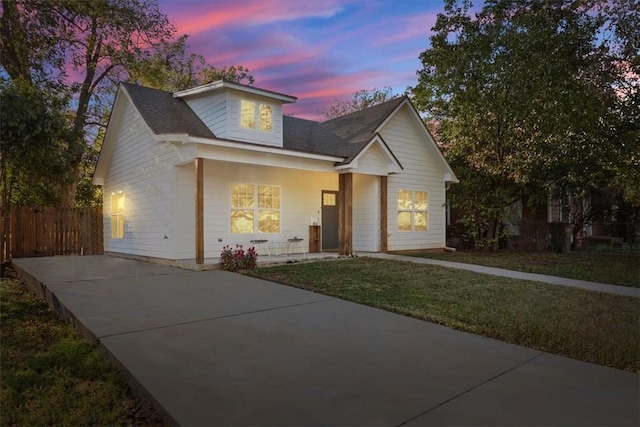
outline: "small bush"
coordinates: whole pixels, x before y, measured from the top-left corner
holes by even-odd
[[[254,247],[250,247],[245,251],[242,245],[236,245],[235,249],[233,249],[227,245],[222,250],[219,264],[221,269],[227,271],[236,272],[240,270],[250,270],[256,268],[257,264],[257,253]]]

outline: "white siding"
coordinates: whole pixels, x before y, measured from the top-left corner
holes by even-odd
[[[388,159],[375,142],[360,158],[359,157],[356,172],[361,174],[384,175],[389,171],[389,163]]]
[[[243,94],[229,93],[228,97],[229,125],[228,132],[226,138],[236,140],[266,145],[281,147],[283,146],[282,118],[282,106],[280,102],[270,98],[253,96],[248,94]],[[240,123],[240,105],[242,99],[270,105],[272,108],[272,132],[267,132],[241,128]]]
[[[173,259],[175,243],[175,235],[173,223],[174,212],[175,176],[174,165],[178,157],[177,148],[171,144],[155,142],[151,132],[135,109],[127,100],[122,122],[113,136],[117,138],[109,169],[106,175],[104,189],[104,220],[105,250],[115,252]],[[121,191],[125,194],[125,234],[123,239],[112,239],[110,215],[111,203],[111,193]]]
[[[210,130],[218,137],[223,138],[227,138],[228,129],[227,92],[222,93],[206,94],[190,98],[185,100],[189,106],[199,117]]]
[[[380,178],[377,176],[353,174],[353,247],[356,252],[360,251],[375,252],[380,251]]]
[[[427,136],[407,106],[399,110],[380,132],[385,141],[396,156],[404,169],[401,173],[389,176],[388,181],[388,251],[436,248],[441,248],[445,246],[445,186],[443,176],[445,172],[441,164],[437,159],[436,147],[426,140]],[[425,191],[429,192],[428,231],[406,232],[399,232],[397,228],[397,196],[400,189]]]
[[[219,256],[223,246],[241,244],[247,246],[252,239],[267,239],[272,242],[295,237],[302,237],[304,246],[308,249],[310,216],[320,219],[321,197],[321,190],[338,190],[338,175],[333,173],[312,172],[261,166],[255,166],[205,160],[204,165],[204,229],[205,257],[210,258]],[[281,215],[280,234],[230,234],[230,183],[244,183],[273,185],[281,187]],[[194,258],[194,250],[179,252],[180,257]]]

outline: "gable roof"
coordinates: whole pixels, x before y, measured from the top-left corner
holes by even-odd
[[[186,134],[196,137],[215,138],[214,134],[183,100],[174,98],[172,93],[128,83],[122,83],[131,100],[145,121],[153,132],[158,135],[163,134]]]
[[[355,158],[376,134],[376,130],[393,111],[404,101],[405,97],[399,97],[372,107],[323,122],[317,122],[285,116],[283,118],[283,142],[285,148],[338,156],[346,158],[341,164],[348,163]]]
[[[289,95],[267,90],[244,84],[236,83],[223,80],[219,80],[207,84],[192,88],[173,93],[173,98],[182,98],[209,92],[213,92],[225,89],[233,89],[238,91],[255,95],[263,96],[286,103],[291,103],[296,102],[297,98]]]
[[[383,146],[384,151],[390,156],[392,162],[402,169],[401,165],[378,131],[404,104],[408,105],[416,118],[422,123],[425,133],[430,134],[407,96],[402,96],[353,113],[323,122],[318,122],[283,115],[283,149],[313,154],[343,158],[336,166],[348,165],[358,157],[374,139]],[[129,83],[122,83],[122,87],[153,133],[157,135],[168,134],[179,134],[208,139],[219,139],[204,123],[182,98],[170,92],[145,87]],[[440,160],[454,183],[458,181],[437,146],[434,146]]]
[[[350,114],[326,121],[321,124],[325,128],[354,143],[366,140],[369,141],[378,127],[407,97],[402,96]]]

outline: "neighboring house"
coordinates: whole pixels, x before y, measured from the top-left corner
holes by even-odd
[[[105,251],[165,259],[194,259],[201,264],[204,258],[218,257],[224,245],[249,245],[251,240],[285,241],[294,237],[303,238],[306,250],[309,246],[310,224],[322,226],[320,250],[351,254],[355,251],[392,251],[445,247],[445,193],[449,184],[458,181],[409,99],[401,97],[355,113],[321,123],[283,115],[282,105],[296,101],[295,97],[239,84],[219,81],[187,90],[173,93],[122,83],[117,94],[93,182],[104,187]]]

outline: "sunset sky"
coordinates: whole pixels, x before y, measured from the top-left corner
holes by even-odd
[[[350,99],[354,91],[392,86],[395,93],[403,93],[407,86],[417,84],[416,72],[420,67],[419,54],[428,46],[430,30],[443,6],[440,0],[183,0],[160,0],[160,6],[176,27],[179,34],[189,34],[189,51],[202,54],[213,66],[244,65],[255,78],[255,86],[299,97],[297,103],[286,107],[286,113],[302,118],[321,119],[318,111],[334,103],[336,99]]]

